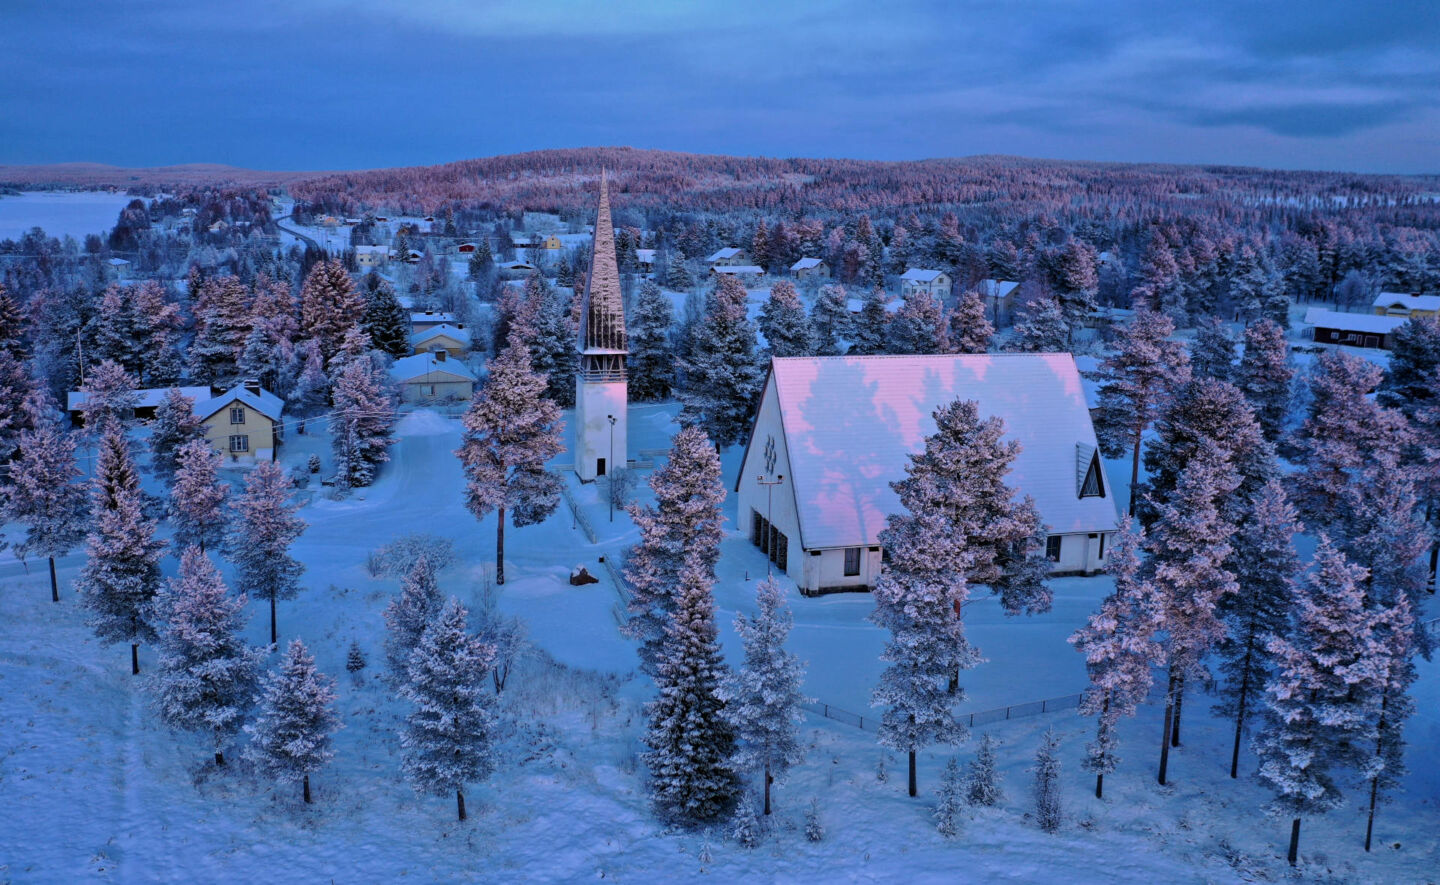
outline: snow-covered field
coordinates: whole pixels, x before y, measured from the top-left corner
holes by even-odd
[[[125,193],[96,192],[25,192],[17,196],[0,196],[0,239],[17,239],[32,228],[39,226],[49,236],[59,238],[70,236],[79,239],[90,233],[104,234],[115,226],[120,212],[133,198]]]
[[[921,754],[921,797],[905,796],[903,756],[881,752],[872,733],[813,716],[804,725],[810,756],[776,792],[775,833],[750,852],[712,834],[667,832],[650,817],[638,755],[649,680],[634,673],[635,650],[618,632],[613,610],[618,598],[598,558],[617,555],[636,535],[623,512],[611,523],[595,486],[570,486],[600,540],[592,545],[564,506],[543,525],[507,531],[507,584],[493,587],[494,516],[477,523],[463,508],[458,421],[424,410],[404,416],[393,456],[375,486],[339,502],[316,495],[300,512],[310,526],[294,548],[308,568],[301,597],[279,605],[281,639],[303,637],[323,670],[339,678],[342,718],[335,763],[315,776],[315,805],[259,780],[232,752],[227,768],[215,768],[203,738],[169,732],[149,713],[142,680],[128,675],[128,649],[97,645],[69,591],[82,557],[61,562],[62,604],[50,604],[44,571],[0,554],[0,665],[0,881],[596,881],[781,881],[1229,882],[1295,878],[1283,859],[1286,826],[1261,814],[1265,791],[1248,780],[1228,780],[1228,724],[1210,717],[1201,698],[1186,707],[1186,744],[1171,758],[1172,785],[1154,784],[1160,712],[1151,705],[1122,727],[1124,761],[1099,802],[1079,761],[1093,725],[1070,712],[992,724],[1006,778],[1004,806],[968,817],[955,841],[941,840],[929,819],[947,749]],[[487,592],[525,621],[536,651],[504,692],[506,723],[500,770],[467,792],[472,819],[458,824],[452,801],[416,796],[399,773],[396,732],[403,707],[380,679],[383,609],[398,583],[369,577],[366,554],[396,536],[417,530],[453,538],[461,557],[440,575],[441,588],[475,609]],[[1440,667],[1424,662],[1409,736],[1411,774],[1396,802],[1379,812],[1376,852],[1361,851],[1364,823],[1356,804],[1306,824],[1299,876],[1308,881],[1425,882],[1440,876],[1440,774],[1427,762],[1440,741]],[[1080,691],[1085,681],[1081,658],[1063,642],[1108,591],[1107,578],[1056,580],[1056,610],[1046,616],[1006,619],[988,598],[967,608],[967,624],[988,661],[965,676],[971,710]],[[857,594],[805,600],[792,592],[793,648],[809,662],[808,694],[866,716],[884,635],[866,621],[870,599]],[[1062,737],[1067,820],[1059,835],[1045,835],[1028,821],[1031,759],[1048,725]],[[734,530],[724,544],[717,595],[726,654],[736,661],[740,646],[730,626],[735,610],[749,609],[765,560]],[[665,448],[675,406],[634,406],[630,423],[634,450]],[[286,440],[286,463],[329,450],[314,432]],[[342,664],[353,639],[371,659],[363,685],[352,682]],[[818,845],[805,840],[802,816],[816,799],[828,834]],[[268,639],[264,607],[252,604],[249,641]],[[572,588],[565,577],[583,563],[602,583]],[[730,480],[741,452],[730,449],[723,459]],[[142,667],[153,667],[153,650],[142,649]],[[1117,480],[1128,465],[1108,465]],[[889,780],[876,778],[883,757]]]

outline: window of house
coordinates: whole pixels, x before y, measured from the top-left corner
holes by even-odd
[[[233,435],[229,437],[229,451],[233,453],[244,453],[249,451],[248,435],[240,434],[242,435]]]
[[[1080,493],[1080,498],[1091,497],[1104,497],[1104,490],[1102,478],[1100,461],[1097,454],[1092,460],[1085,477]]]
[[[861,556],[861,548],[855,547],[853,548],[847,548],[844,553],[844,576],[857,576],[860,574]]]
[[[1062,536],[1048,536],[1046,543],[1046,558],[1052,562],[1060,562]]]
[[[245,424],[245,410],[243,406],[232,406],[229,411],[230,424]]]

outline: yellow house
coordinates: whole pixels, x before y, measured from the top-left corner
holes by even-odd
[[[461,358],[469,351],[471,343],[470,331],[461,324],[445,323],[411,335],[411,342],[415,354],[433,353],[437,351],[445,351],[452,357]]]
[[[284,403],[279,397],[262,389],[257,381],[245,381],[217,397],[197,404],[194,409],[205,429],[205,438],[232,463],[251,465],[264,461],[273,461],[282,437],[283,426],[282,421]]]
[[[551,234],[544,239],[543,248],[547,250],[559,250],[563,248],[563,244],[557,235]]]
[[[1415,318],[1420,317],[1434,318],[1440,315],[1440,295],[1413,295],[1391,292],[1381,292],[1372,303],[1373,314],[1383,316]]]

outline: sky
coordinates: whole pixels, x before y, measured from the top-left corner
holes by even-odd
[[[545,148],[614,145],[725,154],[896,160],[991,154],[1086,160],[1209,163],[1366,172],[1440,173],[1440,9],[1435,0],[1389,0],[1379,3],[1254,0],[1010,0],[1006,2],[895,0],[670,0],[8,0],[0,0],[0,165],[90,161],[135,167],[201,162],[274,170],[350,169],[426,164]]]

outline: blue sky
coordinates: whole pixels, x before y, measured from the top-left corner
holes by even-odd
[[[1385,172],[1440,172],[1440,11],[1434,0],[1299,3],[1286,0],[991,2],[626,0],[231,0],[0,0],[0,163],[102,162],[133,167],[211,161],[261,169],[336,169],[425,164],[541,148],[616,145],[729,154],[907,159],[992,153],[1073,159],[1231,164]]]

